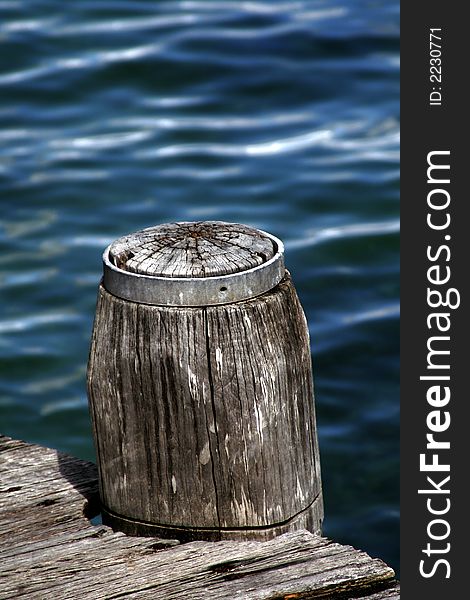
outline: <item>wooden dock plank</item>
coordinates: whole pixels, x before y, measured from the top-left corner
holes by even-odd
[[[0,437],[0,599],[22,598],[41,599],[155,599],[200,599],[204,598],[268,600],[302,598],[367,598],[371,600],[396,600],[400,596],[393,571],[381,561],[348,546],[343,546],[304,531],[288,533],[267,542],[192,542],[184,545],[170,540],[130,537],[102,525],[92,525],[87,518],[99,509],[95,466],[53,450]]]

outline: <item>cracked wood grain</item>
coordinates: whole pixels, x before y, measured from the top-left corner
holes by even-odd
[[[146,600],[157,598],[186,600],[219,599],[270,600],[320,598],[366,598],[370,600],[398,600],[399,589],[392,570],[381,561],[349,546],[343,546],[305,531],[290,532],[267,542],[195,542],[179,545],[178,541],[126,536],[102,525],[93,526],[86,517],[96,513],[98,496],[95,466],[57,451],[0,436],[0,600],[23,598],[27,600],[99,600],[120,598]]]
[[[170,223],[146,229],[121,238],[112,244],[110,250],[110,259],[120,269],[147,275],[165,277],[204,277],[230,274],[250,269],[265,262],[274,256],[276,250],[272,241],[256,229],[240,224],[230,224],[214,221],[196,222]]]
[[[159,307],[133,303],[119,299],[100,288],[89,369],[89,395],[94,425],[103,504],[113,514],[164,528],[215,529],[220,533],[193,531],[191,537],[252,538],[265,539],[287,530],[304,528],[320,533],[323,512],[308,333],[303,313],[289,275],[275,289],[252,300],[214,307],[188,308]]]

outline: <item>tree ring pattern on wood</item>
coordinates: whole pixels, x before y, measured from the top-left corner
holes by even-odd
[[[168,306],[208,306],[242,301],[262,294],[272,289],[281,281],[285,274],[283,243],[276,237],[266,232],[239,224],[212,221],[208,222],[187,222],[171,223],[148,228],[121,238],[112,243],[103,253],[104,273],[103,282],[105,289],[117,297],[138,303]]]

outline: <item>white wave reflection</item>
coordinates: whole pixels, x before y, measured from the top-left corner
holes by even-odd
[[[189,207],[186,211],[187,216],[190,217],[200,219],[206,219],[222,215],[224,214],[225,208],[219,205],[215,205],[211,206],[205,206]]]
[[[223,2],[216,1],[212,2],[193,0],[184,0],[179,3],[180,9],[185,10],[208,11],[231,11],[241,11],[249,13],[268,14],[275,14],[300,10],[305,6],[302,2],[269,3],[257,2],[235,2],[231,1]]]
[[[330,8],[315,10],[301,10],[295,13],[293,16],[294,19],[302,22],[309,21],[316,21],[335,18],[343,17],[348,14],[348,10],[343,7],[337,7],[335,8]]]
[[[59,401],[49,402],[43,405],[40,410],[40,415],[45,416],[53,414],[59,412],[70,410],[82,409],[87,406],[87,402],[86,397],[78,397],[76,398],[68,399]]]
[[[6,74],[0,76],[0,85],[7,85],[27,81],[38,78],[49,73],[52,73],[54,69],[50,66],[44,65],[45,66],[37,67],[33,68]]]
[[[398,303],[376,308],[352,314],[344,315],[339,321],[344,324],[348,325],[372,321],[399,317],[400,313],[400,307],[399,303]]]
[[[60,377],[55,377],[50,379],[46,379],[38,381],[34,381],[20,387],[20,392],[28,394],[38,394],[47,393],[65,388],[70,384],[82,379],[86,373],[86,366],[81,366],[73,372]]]
[[[354,237],[371,236],[396,233],[400,231],[400,220],[395,220],[367,223],[350,224],[313,230],[307,233],[302,239],[289,241],[286,242],[286,247],[290,249],[311,247],[326,242],[337,239],[345,239]]]
[[[57,17],[52,19],[37,19],[13,21],[0,25],[0,36],[5,36],[11,33],[32,32],[39,31],[40,33],[53,31],[58,21]]]
[[[68,139],[58,139],[50,141],[48,145],[53,148],[58,149],[107,149],[135,144],[148,139],[152,136],[152,132],[148,131],[137,131],[135,132],[126,132],[106,134],[101,134],[92,136]]]
[[[52,225],[58,220],[58,215],[55,211],[47,210],[41,210],[31,215],[31,218],[16,222],[14,221],[4,221],[3,226],[6,236],[10,238],[15,238],[24,237],[36,232],[49,228]]]
[[[92,67],[100,64],[131,61],[146,57],[158,53],[162,48],[161,44],[153,43],[134,47],[98,52],[81,57],[62,59],[55,61],[55,67],[69,69],[77,68]]]
[[[2,131],[0,131],[0,141],[4,140],[5,141],[17,141],[27,139],[25,140],[30,140],[32,135],[31,131],[26,129],[5,129]]]
[[[133,61],[160,53],[163,47],[162,44],[153,43],[139,46],[108,51],[89,53],[83,56],[66,58],[49,61],[42,65],[20,71],[5,74],[0,76],[0,85],[7,85],[29,81],[46,76],[53,75],[65,70],[95,68],[103,65],[112,63]]]
[[[400,313],[400,303],[394,302],[380,306],[376,306],[360,311],[345,314],[341,312],[336,312],[324,313],[317,318],[318,322],[314,327],[310,324],[309,329],[312,340],[316,340],[314,349],[315,355],[327,353],[334,349],[344,346],[347,342],[345,337],[341,333],[341,329],[352,327],[357,324],[361,324],[375,321],[392,320],[399,319]]]
[[[198,154],[220,156],[251,156],[253,157],[283,154],[300,150],[315,146],[331,137],[332,133],[330,130],[320,130],[297,136],[269,141],[256,144],[239,145],[235,144],[207,144],[203,143],[185,144],[169,146],[154,150],[147,150],[135,153],[138,158],[159,158]]]
[[[47,269],[40,269],[35,271],[19,272],[15,272],[0,274],[0,289],[39,283],[50,280],[58,275],[59,271],[55,268],[51,268]]]
[[[144,98],[141,102],[142,106],[153,108],[153,107],[160,108],[174,108],[199,105],[200,104],[207,103],[208,99],[202,96],[179,96],[175,97],[149,98]]]
[[[256,144],[246,146],[246,154],[250,156],[277,154],[304,149],[316,145],[329,139],[333,136],[333,132],[330,130],[321,130],[312,132],[302,135],[283,139],[275,140],[271,142]]]
[[[366,152],[369,148],[371,153],[380,152],[380,148],[393,146],[398,147],[400,139],[400,135],[397,130],[386,135],[376,137],[364,135],[353,139],[339,138],[337,137],[328,141],[324,146],[337,150],[348,150],[355,151],[363,148]]]
[[[228,177],[237,176],[242,173],[242,167],[231,167],[216,169],[203,169],[201,168],[197,169],[185,168],[181,168],[171,168],[162,170],[160,174],[161,177],[168,177],[183,178],[199,180],[211,180],[222,179]]]
[[[83,23],[56,28],[50,33],[55,36],[72,35],[81,35],[101,33],[106,34],[114,33],[142,31],[142,30],[155,29],[186,25],[192,25],[201,21],[201,17],[191,14],[174,14],[164,16],[135,18],[123,20],[110,20],[92,23]]]
[[[49,171],[34,173],[29,177],[28,182],[34,185],[54,182],[92,181],[105,180],[111,176],[111,172],[103,170],[94,170],[76,169],[66,170],[54,169],[53,171]],[[71,157],[64,154],[60,156],[63,160],[67,158],[70,159]],[[72,158],[80,158],[75,156]]]
[[[233,28],[229,27],[207,28],[200,28],[196,30],[191,30],[183,32],[179,32],[173,36],[173,43],[181,42],[185,43],[200,40],[204,41],[215,40],[219,40],[222,42],[225,40],[246,40],[272,38],[289,34],[294,35],[299,32],[300,27],[298,23],[286,22],[288,23],[276,24],[259,28]],[[276,57],[277,65],[281,61],[280,56]],[[217,60],[216,55],[211,58]]]
[[[32,315],[14,319],[7,319],[0,321],[0,333],[11,333],[35,329],[52,324],[76,322],[80,320],[81,316],[77,313],[53,313],[55,314]]]
[[[307,159],[314,162],[316,167],[324,165],[337,167],[341,165],[350,165],[365,160],[389,162],[397,162],[399,158],[400,133],[397,127],[386,133],[367,128],[367,122],[357,121],[359,122],[345,125],[340,124],[334,127],[334,134],[324,140],[322,145],[325,149],[333,152]]]
[[[112,242],[114,238],[105,236],[93,236],[77,236],[64,240],[64,244],[69,247],[78,247],[105,248]]]
[[[241,129],[246,128],[264,128],[305,123],[312,120],[312,113],[294,112],[296,113],[282,113],[263,116],[259,115],[251,117],[231,116],[213,116],[169,117],[161,118],[143,117],[111,119],[108,125],[121,127],[124,126],[140,128],[156,128],[170,130],[192,129],[213,130]]]

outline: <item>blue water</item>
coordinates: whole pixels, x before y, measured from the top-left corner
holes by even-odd
[[[325,534],[339,542],[350,543],[398,567],[399,312],[398,263],[399,9],[396,0],[177,1],[111,0],[68,2],[32,0],[0,0],[0,179],[1,201],[0,429],[8,435],[55,447],[86,459],[94,458],[85,387],[86,364],[103,248],[114,239],[133,230],[167,221],[208,219],[243,222],[269,231],[286,241],[286,259],[307,315],[311,333],[326,512]]]

